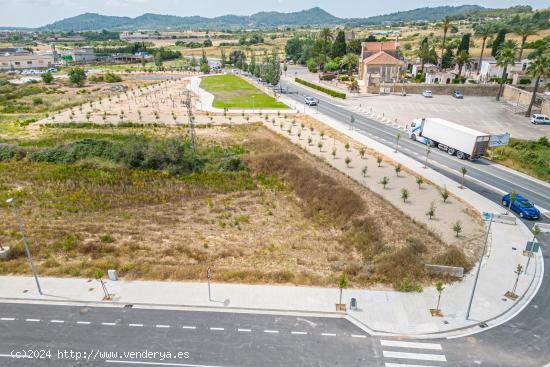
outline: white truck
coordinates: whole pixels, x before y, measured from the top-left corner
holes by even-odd
[[[409,137],[414,140],[430,146],[434,146],[446,151],[450,155],[455,155],[460,159],[467,159],[474,160],[484,155],[489,145],[490,135],[440,118],[423,118],[414,120],[411,124],[408,130]]]

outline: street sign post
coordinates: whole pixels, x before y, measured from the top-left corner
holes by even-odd
[[[211,295],[210,282],[212,275],[212,271],[211,267],[208,267],[207,272],[208,285],[208,289],[209,301],[211,301]]]
[[[539,244],[536,242],[532,241],[528,241],[526,245],[525,252],[526,250],[528,258],[524,273],[527,274],[528,269],[531,258],[533,253],[537,253],[539,249]]]

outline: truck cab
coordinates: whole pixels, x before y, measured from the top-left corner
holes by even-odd
[[[412,121],[408,129],[408,134],[410,139],[420,142],[420,143],[428,145],[430,142],[430,140],[422,136],[422,120],[417,119]]]

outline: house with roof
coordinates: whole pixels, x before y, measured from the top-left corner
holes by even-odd
[[[406,64],[398,58],[398,49],[399,43],[396,41],[389,41],[387,42],[363,42],[359,68],[359,80],[367,87],[372,84],[379,84],[385,82],[395,82],[399,80],[401,76],[401,72]]]

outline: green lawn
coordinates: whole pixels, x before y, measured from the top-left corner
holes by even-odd
[[[286,109],[289,107],[284,104],[279,102],[274,98],[267,95],[254,86],[238,76],[232,75],[216,75],[202,78],[201,87],[210,92],[215,96],[213,107],[218,108],[241,109],[263,108],[272,109]]]

